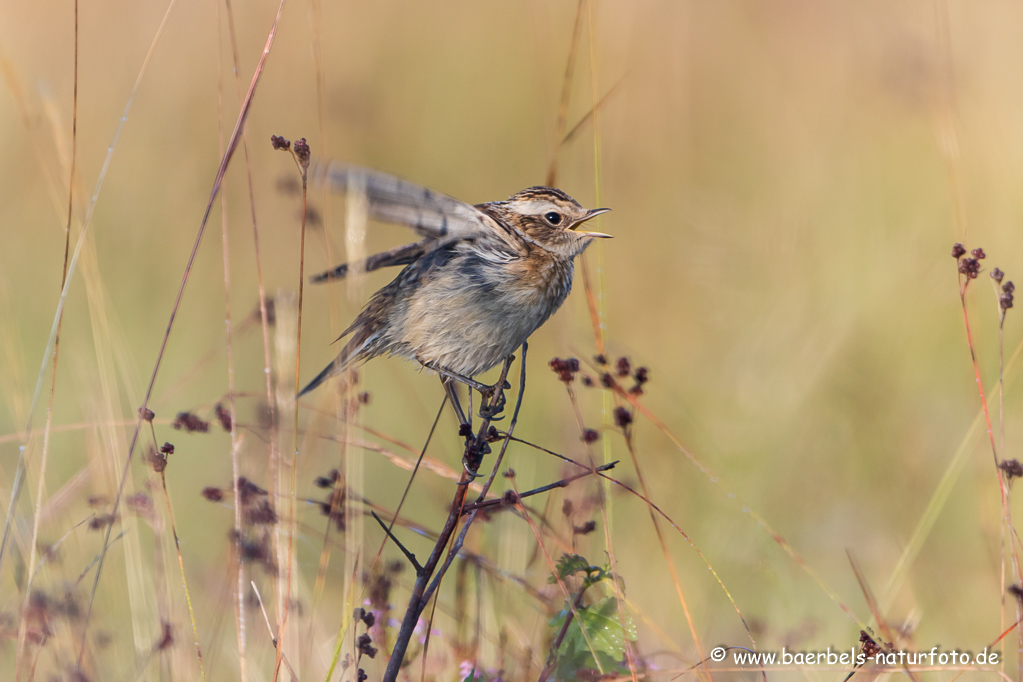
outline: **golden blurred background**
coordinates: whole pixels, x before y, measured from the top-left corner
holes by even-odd
[[[578,5],[534,0],[521,3],[287,3],[247,120],[247,150],[233,157],[225,185],[241,474],[269,487],[264,356],[251,206],[258,229],[262,283],[269,297],[299,287],[300,213],[294,162],[269,146],[271,134],[308,139],[314,155],[376,167],[476,204],[543,182],[556,154],[559,186],[585,205],[612,207],[598,228],[616,235],[586,253],[609,354],[650,368],[642,402],[707,470],[702,471],[641,413],[633,426],[636,460],[654,501],[692,542],[659,518],[667,557],[641,499],[587,480],[534,500],[531,508],[547,518],[553,557],[574,539],[561,507],[568,498],[598,532],[574,538],[578,552],[597,565],[608,560],[601,489],[613,554],[639,636],[633,648],[657,680],[689,670],[715,644],[752,647],[729,593],[761,650],[857,648],[862,627],[882,636],[854,564],[901,648],[982,650],[1016,620],[1009,542],[963,323],[952,243],[985,247],[984,268],[1023,273],[1023,195],[1017,186],[1023,165],[1023,7],[1013,2],[590,2],[583,4],[566,127],[587,119],[569,143],[559,146],[557,120]],[[61,543],[34,575],[34,590],[85,612],[103,535],[85,521],[110,510],[142,400],[230,131],[278,8],[268,1],[233,5],[240,73],[235,78],[227,6],[216,3],[90,3],[79,6],[76,184],[71,251],[96,200],[64,309],[44,485],[39,485],[52,365],[46,349],[60,294],[70,167],[75,32],[73,3],[43,0],[0,4],[0,145],[0,494],[5,516],[23,444],[29,473],[12,518],[12,544],[0,567],[1,666],[14,672],[20,635],[39,679],[72,679],[84,615],[55,610],[42,647],[20,629],[34,518],[40,548]],[[211,414],[228,393],[221,211],[218,200],[198,252],[154,387],[155,439],[176,445],[165,475],[208,679],[240,679],[231,543],[232,501],[208,502],[203,487],[232,488],[231,440]],[[144,428],[125,492],[151,495],[154,522],[121,506],[86,635],[88,679],[201,679],[164,495],[144,455],[154,437]],[[313,480],[337,467],[353,473],[351,493],[393,511],[409,475],[373,449],[338,448],[332,387],[301,405],[299,444],[290,661],[302,679],[325,679],[343,620],[355,605],[383,535],[374,521],[353,517],[344,533],[332,532],[322,595],[316,586],[327,521],[305,498],[323,499]],[[441,592],[425,678],[454,680],[465,655],[511,679],[536,679],[548,652],[550,612],[563,598],[545,582],[550,570],[526,521],[506,511],[471,529],[467,545],[500,571],[469,569],[470,619],[455,624],[456,567]],[[589,359],[598,351],[581,280],[565,305],[530,341],[528,385],[516,435],[587,462],[572,402],[547,363],[553,356]],[[419,450],[443,396],[436,379],[399,360],[379,359],[361,369],[357,437],[396,451],[401,448],[362,427]],[[331,343],[391,272],[375,272],[362,285],[305,287],[301,355],[303,384],[337,353]],[[985,271],[966,293],[974,344],[998,431],[999,311]],[[309,199],[323,220],[308,225],[305,273],[345,260],[345,203],[313,186]],[[593,456],[621,460],[614,477],[638,489],[639,476],[601,390],[574,385],[585,425],[602,431]],[[539,451],[513,444],[494,492],[540,486],[572,472]],[[1014,353],[1020,346],[1018,311],[1005,317],[1004,456],[1015,457],[1023,427]],[[418,475],[401,516],[435,530],[445,518],[454,483],[428,470]],[[259,609],[247,608],[245,678],[272,680],[275,652]],[[455,421],[447,414],[427,455],[457,473],[461,454]],[[403,228],[370,224],[366,247],[377,251],[410,239]],[[168,425],[180,410],[214,419],[209,434],[186,434]],[[253,563],[245,574],[259,585],[274,628],[275,578]],[[407,566],[391,593],[392,617],[401,619],[412,577]],[[399,525],[400,536],[422,557],[432,543]],[[173,625],[174,645],[156,652],[164,615]],[[1013,632],[1003,645],[1013,677],[1020,640]],[[811,667],[784,675],[832,679],[841,674]],[[550,605],[529,597],[518,578],[549,595]],[[672,564],[692,620],[690,629],[672,577]],[[132,89],[150,49],[153,54],[132,100]],[[379,680],[383,661],[362,663]]]

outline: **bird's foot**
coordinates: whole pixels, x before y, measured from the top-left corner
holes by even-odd
[[[492,421],[498,421],[504,417],[496,417],[503,411],[506,401],[503,391],[511,389],[511,385],[507,380],[493,385],[487,385],[431,362],[419,361],[425,367],[437,372],[441,377],[461,383],[479,392],[481,396],[481,407],[479,413],[479,417]],[[490,407],[494,393],[500,391],[498,403]]]
[[[503,411],[506,404],[506,400],[503,391],[511,388],[506,380],[500,391],[498,385],[486,387],[486,390],[481,390],[481,404],[479,415],[482,418],[491,421],[499,421],[505,418],[497,416]],[[495,405],[491,405],[495,392],[498,396],[498,400]]]
[[[466,449],[462,461],[464,469],[468,477],[463,483],[467,484],[472,482],[479,476],[478,469],[485,455],[492,453],[489,443],[485,441],[478,444],[471,437],[466,439]]]
[[[470,484],[477,479],[480,475],[477,471],[472,469],[467,459],[463,458],[462,462],[463,464],[463,468],[467,476],[467,479],[458,485],[466,485]]]

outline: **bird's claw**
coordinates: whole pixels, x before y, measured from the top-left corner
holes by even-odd
[[[469,479],[464,482],[466,485],[470,484],[477,479],[480,475],[479,473],[471,468],[466,458],[463,458],[462,462],[463,464],[463,468]]]
[[[491,389],[485,393],[481,392],[482,398],[479,414],[480,417],[491,421],[498,421],[504,417],[496,418],[496,416],[502,412],[506,404],[506,399],[503,392],[499,393],[498,401],[496,405],[490,407],[489,403],[492,398],[495,391],[497,390],[496,387],[491,387]]]

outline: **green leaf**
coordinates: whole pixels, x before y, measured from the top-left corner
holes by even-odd
[[[558,560],[556,566],[556,571],[557,577],[552,574],[548,580],[549,585],[556,583],[559,579],[564,580],[570,576],[582,571],[587,571],[590,567],[588,561],[584,558],[576,554],[563,554]]]
[[[619,621],[618,604],[614,597],[607,597],[592,605],[578,609],[578,618],[573,618],[557,655],[557,679],[572,679],[581,668],[601,669],[605,672],[620,671],[624,669],[622,662],[625,650],[625,640],[635,641],[638,635],[634,624],[628,617],[624,629]],[[559,632],[570,611],[564,609],[549,623]],[[582,636],[585,627],[586,637]]]

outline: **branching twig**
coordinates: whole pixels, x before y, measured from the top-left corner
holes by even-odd
[[[461,511],[470,482],[475,475],[470,473],[469,468],[477,469],[490,422],[489,417],[483,417],[477,437],[469,441],[466,445],[465,455],[468,465],[463,471],[452,502],[448,516],[428,560],[417,573],[412,593],[383,678],[384,682],[393,682],[400,671],[407,648],[419,619],[428,601],[425,597],[428,584],[453,533],[461,516]],[[505,363],[489,406],[495,409],[503,397],[503,387],[514,356],[509,356]]]
[[[526,356],[528,344],[523,344],[522,362],[520,372],[520,382],[519,393],[508,432],[504,438],[501,449],[491,473],[478,498],[477,503],[485,498],[494,480],[502,462],[519,416],[525,388],[526,370]],[[478,512],[473,510],[469,515],[459,535],[454,542],[442,568],[424,596],[429,599],[439,586],[442,579],[453,560],[460,551],[469,528],[475,519]],[[485,433],[489,428],[488,424],[479,433]]]
[[[414,554],[401,543],[391,530],[376,513],[375,511],[370,511],[371,516],[374,518],[384,531],[388,538],[390,538],[406,557],[412,565],[415,570],[417,575],[423,571],[423,567],[418,562]],[[392,518],[392,526],[394,521]]]
[[[508,499],[504,497],[471,503],[463,507],[463,514],[482,509],[500,506],[514,506],[516,501],[528,497],[555,489],[567,487],[573,481],[590,476],[595,472],[604,472],[612,469],[620,462],[618,460],[598,466],[594,469],[587,468],[585,472],[564,478],[558,481],[521,493],[515,494],[515,499]]]

